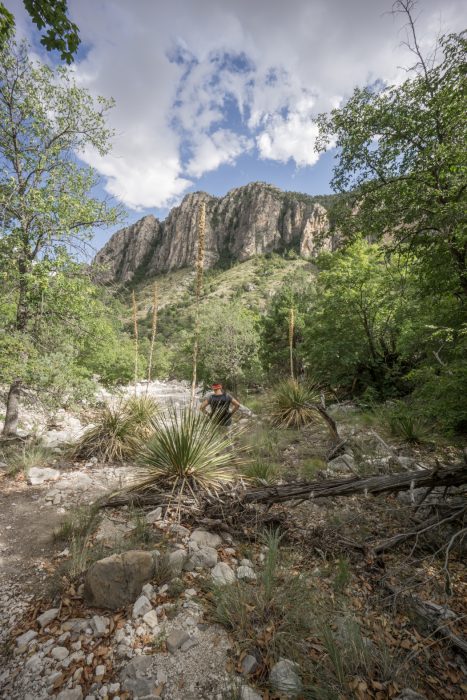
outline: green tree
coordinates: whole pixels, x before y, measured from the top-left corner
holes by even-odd
[[[41,37],[41,42],[47,51],[56,50],[60,52],[61,59],[67,63],[71,63],[80,43],[78,27],[68,17],[68,8],[66,0],[23,0],[24,5],[33,22],[39,30],[48,29]],[[0,1],[0,50],[14,33],[15,23],[14,17]]]
[[[312,291],[314,284],[314,278],[307,272],[299,271],[284,281],[280,289],[274,296],[269,304],[266,312],[260,321],[261,343],[261,360],[265,371],[269,374],[280,374],[285,376],[290,374],[289,335],[290,309],[294,309],[293,361],[295,377],[302,374],[304,369],[303,335]]]
[[[346,105],[319,118],[320,136],[317,148],[326,149],[331,143],[338,147],[338,160],[331,183],[337,192],[353,192],[355,204],[353,215],[340,218],[338,223],[343,235],[350,239],[361,231],[375,240],[386,237],[390,245],[398,245],[416,251],[436,279],[439,258],[449,258],[454,273],[457,293],[465,298],[467,293],[466,148],[466,99],[465,95],[466,33],[443,36],[430,59],[424,56],[419,47],[412,15],[413,0],[397,0],[396,9],[404,13],[408,19],[409,45],[416,57],[416,63],[409,71],[409,76],[401,85],[357,88]]]
[[[403,376],[410,366],[409,358],[400,356],[399,339],[408,314],[411,279],[406,260],[398,257],[390,258],[375,244],[371,245],[359,238],[344,250],[330,254],[323,254],[319,260],[320,273],[307,311],[303,347],[307,370],[311,375],[333,387],[342,388],[353,393],[360,393],[370,386],[381,398],[402,391]]]
[[[95,148],[101,155],[108,152],[111,133],[105,123],[105,116],[113,102],[99,97],[96,102],[85,90],[77,87],[69,70],[61,67],[54,72],[46,66],[35,64],[28,58],[26,45],[17,46],[9,41],[0,54],[0,206],[3,216],[0,232],[0,270],[2,285],[11,293],[13,317],[3,331],[19,349],[17,374],[12,380],[8,397],[4,434],[15,433],[17,424],[20,388],[23,381],[23,371],[33,355],[39,352],[37,329],[42,310],[41,300],[50,285],[62,284],[53,313],[55,320],[73,315],[73,305],[78,302],[69,280],[77,270],[71,260],[85,251],[86,243],[95,228],[116,223],[121,216],[121,210],[93,196],[92,191],[97,182],[96,174],[92,169],[79,163],[76,156],[87,148]]]
[[[258,381],[261,375],[261,367],[259,359],[260,339],[257,327],[257,318],[254,313],[234,302],[227,303],[211,301],[200,308],[199,325],[199,342],[198,379],[206,385],[210,384],[214,381],[221,381],[227,386],[235,390],[241,384]]]

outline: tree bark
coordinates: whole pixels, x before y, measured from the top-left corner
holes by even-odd
[[[9,390],[7,399],[5,420],[2,435],[5,437],[15,436],[17,434],[17,430],[19,413],[19,400],[22,381],[18,378],[12,381],[12,383]]]

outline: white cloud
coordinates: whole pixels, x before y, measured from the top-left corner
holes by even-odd
[[[112,154],[103,158],[87,153],[85,158],[107,178],[107,189],[132,208],[167,206],[188,188],[194,178],[235,160],[254,146],[259,157],[285,162],[291,159],[299,166],[313,165],[318,160],[313,148],[317,132],[311,117],[330,108],[350,94],[354,86],[378,79],[393,81],[403,74],[398,67],[414,62],[403,45],[402,18],[390,15],[392,0],[220,0],[171,0],[170,4],[148,0],[69,0],[70,13],[80,28],[82,42],[89,50],[85,59],[76,63],[78,80],[95,94],[115,97],[117,105],[110,120],[117,133]],[[430,44],[440,29],[458,31],[465,26],[466,10],[462,0],[445,0],[441,7],[438,0],[419,0],[419,32],[425,46]],[[30,31],[20,0],[4,0]]]

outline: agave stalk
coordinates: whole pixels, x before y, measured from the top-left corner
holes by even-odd
[[[138,332],[137,315],[137,311],[135,291],[133,289],[132,294],[132,306],[133,312],[134,334],[134,349],[135,353],[134,370],[135,396],[137,391],[138,369]]]
[[[153,361],[154,347],[155,340],[157,328],[158,302],[158,288],[157,283],[154,283],[153,294],[153,312],[152,319],[151,338],[149,358],[148,365],[148,384],[146,390],[148,389],[149,382],[151,382]]]
[[[199,350],[199,310],[203,284],[204,259],[205,249],[205,230],[206,208],[205,201],[200,203],[198,211],[198,245],[196,265],[195,307],[194,340],[193,348],[191,398],[190,405],[194,409],[197,378],[197,366]]]
[[[294,372],[293,353],[293,349],[295,326],[295,315],[294,308],[291,306],[289,314],[289,347],[290,369],[290,375],[292,380],[294,380]]]

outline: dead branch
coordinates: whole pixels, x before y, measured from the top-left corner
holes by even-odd
[[[374,475],[362,478],[356,477],[309,482],[304,482],[256,488],[247,490],[242,499],[242,503],[261,503],[270,505],[276,503],[307,498],[312,499],[328,497],[347,496],[363,493],[367,495],[394,492],[424,487],[458,486],[467,483],[467,468],[464,464],[449,467],[447,466],[430,470],[426,469],[388,475]]]

